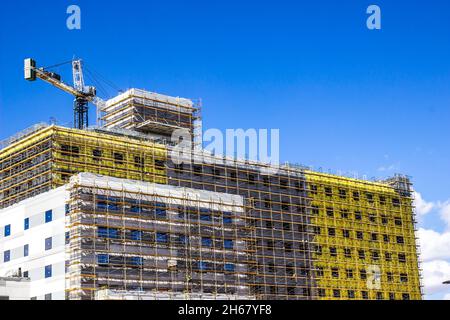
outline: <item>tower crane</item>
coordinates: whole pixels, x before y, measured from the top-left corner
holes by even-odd
[[[88,104],[90,102],[97,106],[97,108],[101,108],[105,103],[101,98],[97,97],[96,87],[90,86],[85,86],[84,82],[82,60],[72,60],[73,86],[67,84],[62,81],[60,75],[46,70],[46,68],[40,67],[41,68],[36,67],[36,61],[28,57],[24,62],[24,72],[25,80],[34,81],[38,78],[74,96],[74,128],[81,129],[87,128],[89,124],[88,112],[89,108]]]

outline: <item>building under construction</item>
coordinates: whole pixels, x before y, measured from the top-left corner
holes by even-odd
[[[35,243],[12,243],[9,238],[16,233],[34,232],[26,226],[28,215],[43,215],[61,210],[59,234],[64,234],[59,258],[65,266],[53,297],[72,299],[261,299],[292,299],[305,300],[328,299],[422,299],[411,180],[405,176],[374,182],[315,172],[303,167],[283,165],[271,174],[266,171],[272,167],[261,163],[212,155],[198,148],[198,138],[201,127],[200,106],[187,99],[174,98],[133,89],[105,103],[101,109],[102,126],[88,129],[70,129],[54,125],[38,125],[4,142],[0,154],[0,249],[5,253],[0,261],[0,272],[6,273],[18,270],[44,274],[47,282],[49,265],[32,266],[20,246],[33,247]],[[177,129],[187,130],[192,136],[191,162],[180,163],[171,157],[174,146],[169,137]],[[40,285],[33,295],[38,298],[50,298],[53,292],[43,292]],[[37,212],[31,212],[35,202],[44,203],[48,200],[49,208],[36,207]],[[43,258],[51,249],[40,252]]]

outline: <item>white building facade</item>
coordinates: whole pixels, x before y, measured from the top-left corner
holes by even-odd
[[[64,186],[33,198],[24,201],[6,209],[0,210],[0,277],[10,277],[21,272],[24,278],[30,278],[29,298],[39,300],[65,300],[65,217],[66,203],[69,195]]]

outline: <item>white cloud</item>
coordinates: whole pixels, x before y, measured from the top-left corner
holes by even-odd
[[[445,295],[443,299],[444,300],[450,300],[450,293],[449,293]]]
[[[429,229],[420,228],[418,232],[420,246],[421,252],[421,259],[425,262],[434,260],[439,259],[450,259],[450,232],[439,233],[433,230]]]
[[[447,201],[447,202],[439,204],[440,212],[440,216],[443,221],[447,224],[447,228],[450,229],[450,201]],[[449,249],[450,251],[450,248]]]
[[[432,202],[428,202],[423,199],[421,194],[418,192],[414,192],[414,193],[416,212],[419,216],[423,216],[427,214],[436,207],[436,204]]]
[[[446,298],[450,296],[450,285],[444,285],[443,282],[450,280],[450,264],[448,261],[440,260],[434,260],[423,264],[424,291],[426,295],[440,294],[444,294]]]

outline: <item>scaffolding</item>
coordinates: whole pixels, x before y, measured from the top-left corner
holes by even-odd
[[[0,208],[6,207],[25,199],[66,184],[71,176],[79,172],[90,172],[115,177],[162,183],[164,185],[167,181],[165,167],[167,155],[165,147],[150,141],[144,141],[129,137],[119,136],[91,131],[71,129],[55,126],[49,126],[34,133],[0,151]]]
[[[70,193],[67,254],[69,261],[67,279],[67,294],[70,299],[90,300],[102,297],[107,299],[123,292],[136,297],[143,296],[147,299],[197,299],[203,297],[218,299],[256,299],[250,294],[249,271],[254,262],[252,249],[253,228],[248,226],[247,215],[252,209],[241,197],[197,190],[164,186],[136,181],[97,176],[90,174],[81,174],[73,178],[69,187]]]
[[[192,141],[199,141],[193,136],[199,134],[199,129],[201,132],[201,102],[194,103],[193,101],[182,98],[177,98],[136,89],[130,89],[130,90],[107,102],[101,111],[101,122],[105,128],[120,128],[133,130],[149,134],[160,135],[170,138],[173,132],[178,129],[187,129],[192,136]]]
[[[173,162],[173,145],[155,141],[151,136],[117,127],[88,130],[83,131],[52,126],[30,134],[0,151],[0,207],[4,207],[69,182],[70,177],[80,172],[88,172],[116,178],[155,183],[160,186],[175,187],[241,197],[245,204],[245,226],[236,225],[237,236],[233,240],[245,242],[246,252],[252,256],[244,264],[248,268],[242,274],[246,296],[262,299],[421,299],[420,268],[417,253],[413,194],[409,177],[399,176],[384,181],[374,182],[315,172],[301,166],[291,165],[272,166],[253,161],[221,157],[193,148],[187,163]],[[155,282],[152,277],[159,276],[159,264],[155,263],[149,273],[141,273],[142,266],[127,266],[142,255],[130,255],[123,249],[128,247],[129,228],[125,221],[130,217],[141,224],[148,223],[145,228],[154,228],[155,224],[148,220],[157,220],[159,226],[176,226],[171,220],[160,222],[157,218],[143,215],[158,210],[144,198],[159,195],[142,191],[126,197],[129,192],[110,187],[74,188],[71,210],[74,252],[77,247],[80,253],[74,257],[71,279],[85,286],[69,292],[69,297],[93,299],[99,289],[120,293],[122,289],[134,291],[136,286],[146,291],[155,289]],[[90,247],[85,260],[81,250],[85,244],[109,248],[112,262],[127,267],[107,268],[122,273],[118,275],[103,272],[101,277],[97,277],[94,256]],[[117,231],[120,239],[99,239],[88,222],[93,216],[113,224],[122,224]],[[138,250],[154,250],[154,261],[159,256],[176,256],[171,246],[160,249],[153,237],[137,245]],[[211,287],[220,287],[214,274],[222,274],[214,270],[205,278],[196,278],[195,295],[207,294]],[[182,279],[169,277],[170,273],[163,276],[167,289],[158,282],[157,292],[165,291],[175,299],[180,296]],[[167,204],[166,215],[174,218],[181,211],[173,206],[175,196],[162,197],[157,203]],[[177,252],[197,258],[198,250],[189,250],[187,245],[178,243]],[[186,225],[190,232],[208,230],[191,219]],[[198,204],[192,215],[201,215],[201,210],[215,205],[217,201],[207,200],[203,207]],[[136,200],[149,210],[130,212]],[[197,283],[202,279],[209,279],[211,285],[203,286]],[[189,266],[197,276],[206,273],[194,271],[195,263]],[[188,212],[187,206],[183,204],[181,212]],[[240,295],[239,291],[233,291],[233,297]],[[251,229],[251,236],[242,236]],[[190,272],[184,264],[185,275]],[[225,293],[213,292],[218,297]]]
[[[413,202],[409,178],[399,176],[380,183],[368,182],[314,172],[306,172],[311,200],[312,226],[315,230],[313,257],[318,299],[369,299],[386,300],[411,299],[416,300],[421,299],[422,295],[418,257]]]

